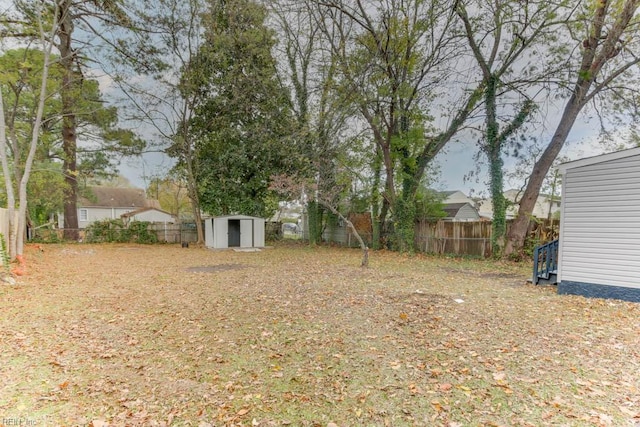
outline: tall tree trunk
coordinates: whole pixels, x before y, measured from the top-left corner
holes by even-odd
[[[63,0],[60,11],[59,26],[57,34],[59,41],[57,46],[61,56],[60,61],[63,69],[62,88],[61,92],[62,108],[63,169],[65,178],[64,201],[64,237],[68,240],[78,240],[79,235],[78,230],[77,198],[78,194],[77,167],[77,149],[76,118],[74,110],[78,89],[81,83],[75,70],[76,54],[71,45],[72,41],[73,24],[71,13],[71,0]]]
[[[639,63],[640,59],[634,57],[618,66],[613,66],[608,75],[600,76],[601,70],[622,52],[625,38],[624,34],[628,29],[640,4],[639,0],[627,0],[614,9],[607,1],[598,2],[591,18],[587,38],[582,41],[582,57],[572,95],[566,105],[562,116],[551,141],[535,165],[522,198],[516,219],[512,225],[505,248],[504,255],[508,256],[521,253],[524,247],[530,218],[545,177],[562,148],[578,115],[587,102],[597,94],[607,89],[624,75],[624,71]],[[613,14],[613,10],[618,14],[610,27],[605,27],[607,13]],[[596,79],[601,81],[592,89]]]
[[[505,247],[504,255],[509,256],[520,254],[523,250],[532,213],[544,181],[545,177],[562,148],[582,106],[575,102],[574,97],[572,97],[573,102],[568,104],[552,139],[540,158],[535,164],[520,202],[517,216],[511,225]]]
[[[381,230],[380,215],[381,211],[380,200],[380,190],[381,174],[382,160],[379,146],[376,145],[376,152],[373,164],[373,180],[371,194],[372,229],[373,234],[372,237],[372,245],[374,250],[380,249],[381,245]]]
[[[499,256],[502,250],[506,225],[506,210],[505,201],[503,193],[503,162],[501,154],[501,150],[502,146],[499,135],[499,127],[497,119],[496,106],[498,78],[486,72],[485,106],[486,112],[486,129],[485,133],[486,145],[484,148],[489,161],[490,177],[490,191],[492,199],[492,207],[493,211],[491,241],[492,252],[493,256]]]
[[[194,166],[195,155],[188,135],[188,130],[183,129],[183,135],[184,143],[186,146],[185,158],[187,177],[187,188],[188,196],[191,202],[194,219],[196,227],[197,236],[197,240],[196,244],[200,246],[205,244],[204,232],[202,224],[202,220],[196,174],[196,169]]]
[[[11,178],[12,175],[9,168],[8,158],[6,150],[6,141],[7,139],[6,132],[4,106],[4,101],[0,90],[0,162],[1,162],[7,199],[8,219],[8,235],[4,237],[8,246],[8,254],[11,259],[16,255],[15,222],[15,195]],[[8,269],[10,266],[3,266]]]

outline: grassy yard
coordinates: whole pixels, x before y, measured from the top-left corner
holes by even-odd
[[[27,273],[16,286],[0,285],[0,424],[124,426],[181,425],[202,426],[640,426],[640,304],[556,295],[554,287],[535,287],[525,283],[530,273],[529,265],[371,252],[369,269],[359,269],[360,251],[288,244],[254,253],[219,251],[174,246],[82,245],[31,247],[27,253]]]

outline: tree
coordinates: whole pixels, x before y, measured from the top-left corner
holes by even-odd
[[[267,216],[272,214],[277,206],[277,200],[269,188],[270,176],[289,171],[298,159],[296,141],[292,136],[295,128],[287,94],[277,77],[275,61],[271,54],[274,43],[274,33],[265,26],[266,12],[264,7],[251,1],[240,0],[235,2],[213,1],[210,6],[210,14],[206,16],[205,41],[183,75],[185,96],[190,96],[189,91],[195,91],[195,107],[190,126],[195,136],[200,173],[199,193],[202,206],[212,214],[240,213]]]
[[[60,136],[62,127],[61,102],[62,70],[58,63],[59,57],[52,54],[46,88],[48,95],[45,103],[34,161],[35,168],[28,186],[29,208],[27,212],[27,223],[32,226],[49,222],[51,214],[63,211],[64,174],[61,164],[64,158]],[[112,176],[116,171],[116,155],[125,155],[138,152],[145,144],[130,131],[117,128],[117,111],[115,107],[107,107],[102,99],[97,81],[88,79],[83,85],[82,92],[74,108],[77,113],[77,132],[84,143],[77,147],[78,169],[77,180]],[[0,58],[0,68],[2,72],[3,94],[7,107],[5,111],[7,129],[8,155],[13,167],[16,184],[22,177],[30,142],[23,136],[31,132],[36,111],[41,82],[41,75],[44,65],[44,52],[33,47],[8,50]],[[50,189],[45,189],[43,179],[48,182]]]
[[[640,5],[640,0],[597,0],[583,3],[577,20],[566,24],[575,44],[570,50],[570,74],[573,84],[561,81],[562,94],[567,99],[552,137],[534,167],[519,206],[518,214],[511,227],[503,255],[510,256],[520,253],[524,245],[531,214],[546,175],[563,146],[579,114],[589,103],[609,101],[619,108],[623,107],[628,114],[632,114],[635,110],[626,108],[637,101],[638,89],[637,85],[640,44],[639,18],[637,12]]]
[[[490,190],[493,208],[492,233],[491,243],[494,256],[498,256],[502,251],[506,229],[506,201],[503,194],[503,155],[506,144],[512,136],[518,132],[530,117],[534,109],[534,100],[528,92],[560,71],[557,67],[540,61],[539,52],[553,47],[560,21],[568,11],[564,5],[546,1],[504,2],[498,5],[481,1],[459,1],[455,10],[462,23],[471,53],[479,69],[481,78],[478,87],[483,87],[483,103],[485,114],[481,148],[487,157],[490,171]],[[468,6],[472,6],[473,16],[468,11]]]
[[[158,200],[161,208],[170,213],[181,220],[184,220],[192,212],[190,200],[184,180],[174,176],[169,176],[165,177],[158,177],[151,179],[146,191],[148,197]]]
[[[296,132],[300,142],[300,154],[304,159],[304,165],[296,174],[301,178],[312,178],[319,191],[326,192],[334,188],[341,175],[340,171],[353,164],[354,156],[359,146],[357,132],[350,131],[350,122],[357,112],[339,89],[338,75],[336,59],[321,32],[316,11],[311,1],[280,1],[272,1],[270,5],[279,36],[279,56],[285,59],[280,62],[280,70],[281,80],[289,85],[291,96],[291,106],[297,125]],[[321,241],[325,208],[312,195],[307,200],[307,212],[309,244],[313,246]],[[301,198],[303,194],[298,194],[292,197]],[[308,189],[302,193],[308,194]]]
[[[0,87],[0,160],[4,178],[8,204],[9,222],[9,251],[11,256],[19,257],[23,254],[24,244],[24,232],[26,228],[27,204],[27,186],[35,156],[45,108],[45,103],[47,96],[47,87],[48,75],[51,64],[52,43],[49,41],[57,30],[58,22],[56,18],[57,4],[54,9],[54,19],[48,23],[52,26],[47,28],[45,22],[47,16],[41,5],[37,4],[34,10],[34,18],[39,36],[39,41],[42,47],[44,54],[39,93],[37,99],[37,105],[29,134],[25,135],[30,140],[24,165],[20,179],[17,183],[18,189],[18,217],[17,226],[14,222],[15,204],[15,195],[12,177],[17,175],[11,172],[6,148],[7,142],[4,101]]]
[[[299,175],[295,176],[281,175],[275,175],[271,177],[270,188],[278,194],[285,197],[291,197],[304,192],[309,192],[311,198],[324,207],[343,221],[355,237],[359,244],[363,254],[361,263],[361,267],[368,267],[369,257],[369,249],[360,235],[352,222],[341,213],[334,201],[338,199],[337,194],[344,190],[344,188],[336,187],[322,193],[313,180],[305,179]]]
[[[140,54],[118,59],[126,65],[124,70],[116,71],[116,80],[126,96],[127,105],[133,105],[131,119],[151,126],[162,143],[164,152],[177,161],[170,175],[180,176],[179,180],[185,183],[198,236],[197,244],[204,245],[204,231],[202,225],[198,183],[200,178],[198,155],[199,146],[191,129],[196,100],[199,95],[198,91],[191,87],[191,79],[182,77],[191,73],[192,60],[200,48],[202,41],[202,18],[205,14],[205,5],[203,0],[159,0],[154,3],[154,7],[135,11],[139,19],[138,26],[145,28],[150,39],[157,45],[157,49],[149,49]],[[140,80],[138,73],[142,73],[147,79]],[[126,74],[131,71],[136,73],[132,76]]]
[[[76,205],[78,194],[78,107],[85,94],[85,85],[88,84],[84,74],[85,63],[91,47],[91,42],[79,43],[77,37],[79,27],[83,35],[90,34],[90,38],[109,44],[121,53],[123,49],[106,37],[117,24],[121,28],[130,27],[131,23],[119,0],[110,0],[103,2],[97,2],[93,0],[62,0],[58,2],[14,0],[14,4],[23,17],[23,27],[28,29],[29,23],[34,21],[38,8],[45,8],[49,19],[53,19],[57,22],[55,34],[48,40],[55,45],[60,56],[58,62],[62,70],[60,96],[63,170],[65,175],[65,197],[64,204],[65,238],[74,240],[78,238],[78,222]],[[97,155],[97,160],[104,160],[103,156]],[[115,138],[117,139],[124,136],[127,132]],[[82,53],[78,46],[83,46]],[[22,31],[28,35],[29,31]]]
[[[348,94],[367,124],[375,142],[375,152],[372,156],[374,181],[384,186],[380,208],[375,207],[377,228],[382,229],[389,211],[393,214],[396,246],[399,250],[413,250],[413,238],[416,211],[415,196],[428,165],[462,126],[477,104],[482,92],[478,88],[463,86],[458,100],[451,99],[452,110],[444,106],[445,113],[440,117],[445,124],[441,129],[434,125],[435,99],[445,88],[460,48],[459,38],[451,31],[455,16],[450,2],[437,0],[423,1],[365,3],[358,0],[348,1],[331,0],[319,3],[322,28],[336,57],[343,93]],[[374,187],[372,201],[378,200]],[[384,177],[377,178],[380,168]]]

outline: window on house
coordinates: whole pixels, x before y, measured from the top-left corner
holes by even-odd
[[[80,209],[79,212],[79,220],[82,221],[88,221],[88,210],[86,209]]]

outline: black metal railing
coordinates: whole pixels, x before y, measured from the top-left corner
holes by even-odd
[[[533,284],[537,284],[542,279],[549,280],[552,274],[556,274],[557,270],[558,256],[559,240],[557,239],[546,244],[536,247],[534,251],[534,256],[533,279],[532,277]]]

